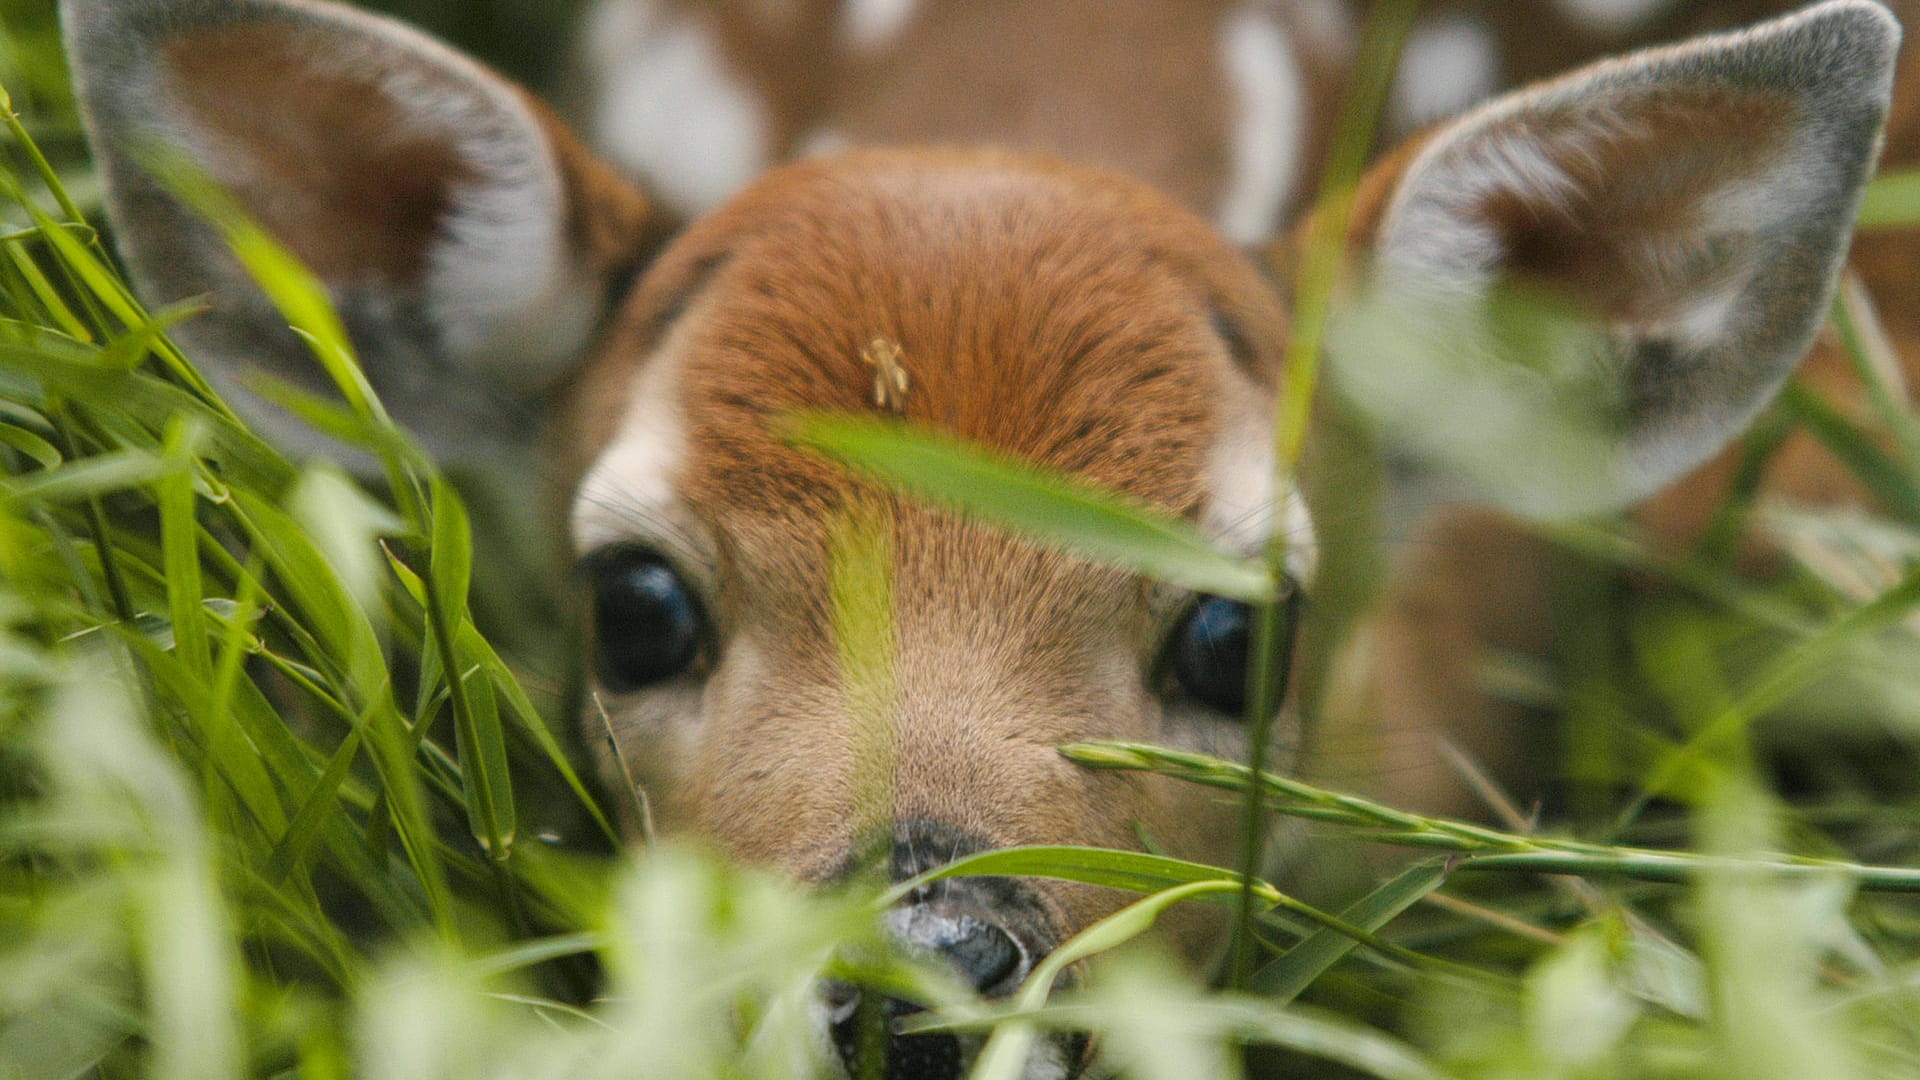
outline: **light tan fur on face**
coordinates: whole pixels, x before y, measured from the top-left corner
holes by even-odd
[[[703,691],[683,685],[607,703],[632,760],[646,762],[662,825],[695,829],[738,855],[815,879],[833,874],[863,838],[900,820],[936,820],[996,844],[1091,843],[1133,846],[1135,822],[1170,849],[1218,856],[1232,830],[1211,797],[1070,766],[1054,748],[1079,739],[1126,738],[1192,743],[1222,738],[1162,712],[1153,664],[1171,613],[1165,595],[1142,582],[857,486],[840,468],[782,445],[774,429],[793,410],[873,411],[872,373],[860,353],[877,336],[899,343],[911,380],[905,417],[1126,492],[1191,518],[1210,502],[1205,476],[1219,439],[1258,437],[1265,415],[1234,408],[1223,432],[1221,402],[1267,396],[1286,320],[1256,273],[1203,224],[1142,186],[1077,169],[991,153],[870,153],[778,173],[687,235],[654,273],[585,383],[574,432],[622,447],[598,402],[669,364],[685,438],[673,462],[677,510],[696,522],[714,575],[708,600],[721,641]],[[885,711],[884,801],[865,803],[854,712],[844,697],[826,572],[829,534],[853,511],[884,523],[893,568],[893,696]],[[598,539],[622,510],[582,506]],[[1216,327],[1232,324],[1241,356]]]

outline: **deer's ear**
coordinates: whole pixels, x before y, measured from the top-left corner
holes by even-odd
[[[1673,480],[1730,441],[1770,399],[1806,352],[1828,309],[1887,111],[1899,26],[1882,6],[1863,0],[1837,0],[1749,31],[1628,56],[1492,102],[1431,134],[1373,181],[1385,200],[1378,205],[1368,288],[1355,325],[1372,320],[1390,330],[1347,334],[1349,389],[1395,435],[1412,433],[1399,449],[1432,472],[1481,472],[1467,493],[1534,514],[1581,512],[1633,502]],[[1546,309],[1576,316],[1553,325],[1511,326],[1515,295],[1547,300]],[[1556,448],[1539,446],[1541,425],[1568,425],[1581,407],[1590,419],[1588,435]],[[1494,353],[1492,376],[1460,373],[1461,356]],[[1584,479],[1553,465],[1557,454],[1592,465]],[[1434,366],[1459,385],[1422,385]],[[1569,501],[1565,487],[1581,479],[1589,486]]]
[[[250,400],[234,377],[256,369],[318,387],[318,367],[210,229],[142,169],[156,145],[180,152],[239,198],[242,207],[321,277],[342,313],[372,380],[392,411],[437,452],[457,457],[509,431],[528,436],[527,412],[584,350],[609,301],[609,286],[667,236],[668,224],[644,195],[595,162],[541,107],[500,77],[408,27],[318,0],[62,0],[63,19],[89,133],[106,182],[107,206],[123,252],[148,300],[163,303],[205,294],[213,311],[184,325],[179,335],[243,407]],[[271,429],[272,410],[256,410]]]

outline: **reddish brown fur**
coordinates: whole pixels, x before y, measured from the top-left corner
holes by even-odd
[[[815,878],[834,872],[856,841],[895,820],[934,819],[996,843],[1131,843],[1133,821],[1182,851],[1213,850],[1231,833],[1196,834],[1206,796],[1068,766],[1052,748],[1080,737],[1154,737],[1157,705],[1141,695],[1146,673],[1101,671],[1109,650],[1149,657],[1150,592],[1123,576],[851,486],[842,470],[781,444],[773,431],[795,409],[871,410],[871,375],[859,352],[876,335],[900,343],[911,381],[905,417],[1089,478],[1190,517],[1203,505],[1205,455],[1218,435],[1215,403],[1229,380],[1262,394],[1285,334],[1285,316],[1258,275],[1205,225],[1150,189],[1113,176],[996,153],[880,151],[782,170],[691,231],[654,272],[576,395],[574,438],[592,459],[618,423],[603,401],[640,364],[676,363],[691,443],[675,488],[719,542],[724,573],[712,607],[731,648],[754,656],[750,686],[718,689],[751,702],[740,709],[708,709],[699,754],[656,808],[663,823],[691,826],[741,856]],[[883,523],[892,552],[896,640],[888,760],[885,796],[867,808],[855,715],[844,698],[825,574],[829,533],[853,510]],[[1110,901],[1083,890],[1057,890],[1074,926]],[[1254,353],[1238,358],[1216,330],[1216,318],[1230,318]]]
[[[782,174],[694,232],[628,312],[628,328],[581,385],[581,469],[617,426],[621,366],[653,349],[660,313],[696,294],[711,304],[685,388],[701,438],[681,489],[708,513],[725,516],[729,568],[782,611],[784,640],[819,642],[831,638],[818,573],[832,510],[849,498],[820,464],[793,456],[764,433],[765,418],[798,406],[869,407],[859,349],[876,334],[900,340],[915,382],[908,414],[1193,512],[1198,450],[1210,436],[1203,393],[1188,384],[1129,394],[1122,367],[1079,371],[1065,383],[1016,375],[1033,329],[1020,313],[1039,309],[1048,281],[1034,282],[1035,296],[957,296],[938,310],[915,310],[916,294],[890,292],[889,281],[932,280],[976,263],[950,217],[900,219],[881,204],[862,222],[833,216],[854,191],[830,169],[808,165]],[[1401,801],[1462,812],[1476,809],[1434,748],[1439,733],[1523,783],[1538,758],[1515,751],[1541,735],[1529,716],[1485,695],[1474,679],[1490,649],[1531,651],[1550,641],[1551,549],[1495,514],[1453,509],[1428,522],[1399,555],[1391,586],[1350,664],[1364,681],[1335,711],[1367,716],[1362,731],[1335,730],[1330,773],[1351,761],[1354,737],[1374,746],[1360,772],[1386,778]],[[906,610],[945,609],[956,568],[1009,565],[970,600],[1001,620],[924,656],[975,655],[1026,617],[1048,628],[1091,627],[1124,611],[1075,608],[1093,581],[965,530],[937,543],[951,522],[894,508]],[[758,766],[712,760],[710,779],[667,813],[707,824],[740,852],[818,873],[790,844],[825,853],[848,838],[844,791],[807,785],[764,790],[757,812],[742,812]],[[898,103],[859,61],[835,55],[846,69],[828,80],[815,69],[759,65],[779,87],[813,79],[789,99],[809,103],[807,117],[831,116],[841,93],[893,102],[862,135],[912,139],[967,123],[969,102],[908,95]],[[1688,104],[1670,101],[1640,120],[1645,139],[1610,146],[1607,164],[1641,177],[1664,169],[1664,179],[1614,216],[1625,224],[1684,227],[1662,219],[1688,184]],[[1593,285],[1613,258],[1607,237],[1571,236],[1545,208],[1503,204],[1486,208],[1513,235],[1531,230],[1540,240],[1532,268],[1567,286]],[[1037,773],[993,777],[991,790],[1008,794],[1048,785],[1060,800],[1028,821],[971,821],[997,838],[1104,835],[1109,823],[1036,759]],[[1731,473],[1731,453],[1638,510],[1641,517],[1677,547],[1697,536]],[[1145,177],[1196,206],[1219,178],[1201,150],[1108,159],[1127,139],[1081,153]],[[1848,473],[1808,439],[1796,436],[1773,464],[1772,488],[1825,501],[1852,496]],[[915,25],[892,62],[942,86],[963,78],[951,65],[969,52],[937,17]],[[1909,237],[1863,238],[1856,261],[1883,297],[1920,273]],[[849,744],[818,731],[800,747],[780,724],[757,720],[739,742],[780,758],[829,763]],[[1920,102],[1910,40],[1889,139],[1889,164],[1920,152]],[[1377,165],[1361,191],[1355,246],[1363,249],[1419,139]],[[930,763],[902,779],[903,791],[924,780],[963,813],[965,786],[984,780],[933,749],[901,759]],[[1021,239],[1081,238],[1079,193]],[[1756,130],[1781,112],[1780,101],[1760,97],[1711,103]],[[1823,344],[1803,376],[1845,393],[1850,379],[1839,354]],[[1147,307],[1138,295],[1108,312],[1084,289],[1068,326],[1106,313],[1132,324]],[[735,56],[750,55],[755,24],[736,14],[723,21]],[[785,658],[816,683],[831,672],[828,652]],[[1910,363],[1918,356],[1905,309],[1887,320]],[[827,34],[817,10],[805,5],[789,33]],[[1091,442],[1041,436],[1076,430],[1069,417],[1084,408]],[[1201,147],[1219,147],[1219,129],[1201,124],[1182,133]],[[1160,335],[1193,321],[1205,300],[1189,299]],[[1115,256],[1084,251],[1084,267],[1096,282]],[[1278,343],[1284,330],[1275,311],[1252,341]],[[1167,29],[1173,52],[1212,35]],[[1165,448],[1150,462],[1125,449],[1151,439]],[[823,717],[835,710],[830,694],[798,706]],[[1048,133],[1034,137],[1056,153],[1079,145]],[[1277,246],[1273,258],[1284,294],[1290,258]],[[807,124],[795,118],[782,129],[789,149]],[[1019,131],[977,134],[1018,144]],[[1144,222],[1164,212],[1132,201]],[[987,266],[979,280],[995,282],[1006,269]],[[880,156],[890,170],[913,158]],[[1013,586],[1044,582],[1031,597]],[[1176,108],[1136,90],[1136,99]]]

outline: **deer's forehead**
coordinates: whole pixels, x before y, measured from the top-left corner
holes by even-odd
[[[620,416],[581,494],[589,502],[620,486],[679,503],[709,523],[830,520],[854,488],[846,472],[780,442],[778,426],[797,410],[894,414],[1139,496],[1176,513],[1200,517],[1211,502],[1221,443],[1263,423],[1264,382],[1285,321],[1278,304],[1252,269],[1203,224],[1149,191],[1074,170],[982,157],[858,155],[847,166],[807,166],[748,193],[732,209],[697,227],[663,260],[630,310],[634,323],[665,322],[659,333],[631,330],[607,362],[633,365]]]
[[[793,409],[887,410],[1054,467],[1068,469],[1183,511],[1200,493],[1192,486],[1233,358],[1219,325],[1228,309],[1250,306],[1225,280],[1237,278],[1238,259],[1202,224],[1153,195],[1068,172],[972,160],[921,165],[881,155],[847,170],[815,172],[780,204],[760,208],[713,279],[685,354],[683,388],[698,469],[721,475],[746,462],[782,462],[812,483],[816,478],[803,460],[777,453],[768,436],[768,422]],[[894,389],[876,399],[876,376],[893,380]]]

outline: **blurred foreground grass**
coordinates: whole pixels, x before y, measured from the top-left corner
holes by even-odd
[[[1380,841],[1438,851],[1328,912],[1256,882],[1258,963],[1241,993],[1211,991],[1144,949],[1116,958],[1080,993],[987,1006],[886,953],[871,916],[887,895],[812,896],[681,850],[617,857],[604,808],[568,763],[565,718],[544,717],[468,612],[469,528],[457,495],[369,403],[295,403],[316,421],[357,434],[384,462],[391,499],[375,498],[335,469],[291,462],[257,440],[211,396],[165,330],[189,311],[147,313],[128,295],[87,222],[92,189],[44,4],[8,0],[0,73],[14,95],[0,183],[0,1003],[0,1078],[796,1077],[812,1072],[808,994],[823,971],[943,1002],[920,1022],[998,1034],[982,1069],[1005,1071],[1019,1040],[1052,1025],[1099,1032],[1108,1068],[1139,1078],[1205,1076],[1254,1073],[1399,1077],[1908,1077],[1920,1075],[1919,779],[1905,774],[1919,740],[1920,449],[1899,406],[1866,427],[1796,389],[1749,440],[1756,461],[1787,425],[1807,425],[1844,453],[1890,509],[1874,518],[1730,506],[1728,514],[1784,543],[1789,571],[1763,590],[1711,558],[1674,562],[1615,526],[1572,527],[1561,535],[1599,600],[1572,611],[1568,639],[1590,645],[1565,672],[1509,671],[1507,684],[1558,706],[1606,801],[1576,815],[1579,836],[1551,839],[1416,818],[1275,778],[1252,794],[1323,831],[1321,851]],[[818,423],[800,434],[853,463],[901,462],[903,446],[937,455],[933,494],[994,515],[996,502],[1047,520],[1008,522],[1156,573],[1268,594],[1264,566],[1231,561],[1097,496],[895,431]],[[1169,902],[1231,901],[1235,873],[1136,855],[1042,849],[988,854],[954,869],[1092,880],[1145,897],[1065,951],[1096,951],[1132,938]],[[1243,768],[1123,748],[1076,748],[1089,766],[1161,769],[1245,792]],[[351,355],[298,270],[280,265],[264,282],[329,357]],[[511,5],[422,3],[414,13],[471,45]],[[1884,186],[1872,204],[1877,223],[1920,222],[1912,181]],[[557,840],[542,807],[568,802],[585,828]],[[1649,598],[1610,587],[1622,567],[1664,584]],[[234,241],[264,269],[275,253],[235,222]],[[1858,331],[1869,309],[1852,296],[1844,328]]]

